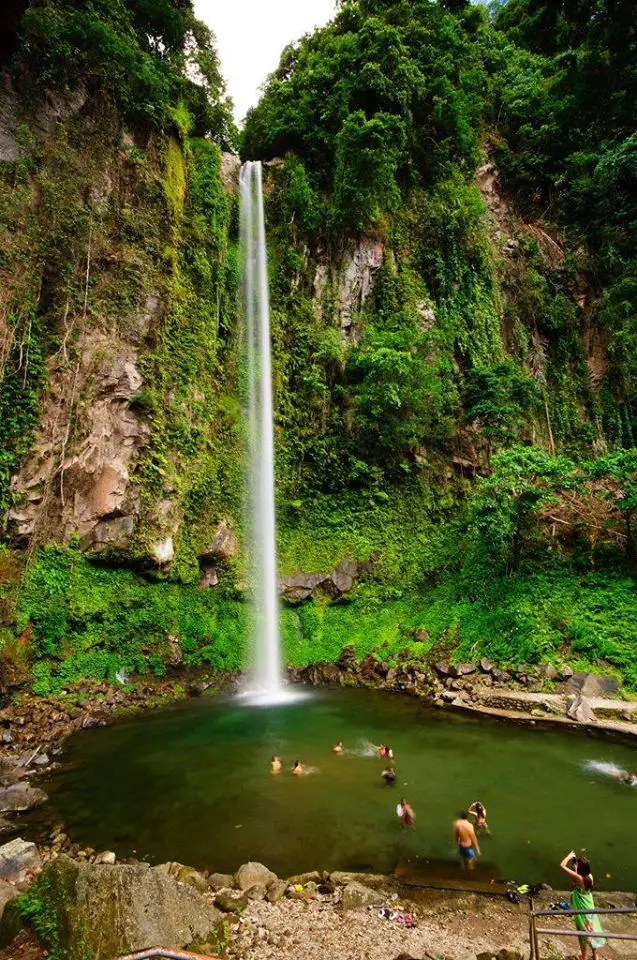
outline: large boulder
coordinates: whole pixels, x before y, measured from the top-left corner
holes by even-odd
[[[242,891],[246,891],[255,886],[260,886],[267,887],[270,882],[278,879],[276,875],[261,863],[255,862],[248,862],[239,868],[234,877],[235,886]]]
[[[40,912],[46,916],[46,925],[37,931],[59,960],[84,960],[88,955],[94,960],[104,960],[159,944],[172,949],[182,949],[196,940],[206,941],[222,915],[190,886],[178,882],[144,865],[98,865],[75,862],[61,855],[44,869],[29,892],[28,897],[41,903]]]
[[[28,873],[38,870],[41,865],[41,860],[36,844],[17,838],[0,847],[0,878],[17,882],[25,878]]]
[[[343,888],[341,905],[344,912],[375,904],[382,903],[383,899],[382,895],[378,892],[356,881],[352,881]]]
[[[616,678],[588,672],[574,673],[569,683],[569,687],[575,691],[580,693],[583,697],[594,698],[611,698],[617,696],[620,691],[620,685]]]
[[[4,788],[0,788],[0,813],[11,812],[23,812],[34,808],[42,804],[48,799],[46,794],[41,789],[30,786],[28,783],[16,783]]]

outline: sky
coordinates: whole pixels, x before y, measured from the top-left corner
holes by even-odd
[[[195,14],[212,29],[216,36],[222,71],[228,86],[228,91],[234,102],[235,116],[239,122],[243,119],[247,110],[258,101],[260,87],[268,75],[277,67],[282,50],[289,43],[332,19],[335,14],[335,0],[194,0]]]

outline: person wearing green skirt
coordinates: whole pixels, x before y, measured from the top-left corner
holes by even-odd
[[[560,865],[561,869],[573,879],[575,885],[571,897],[571,909],[576,910],[595,910],[593,892],[594,881],[589,861],[584,857],[577,856],[572,850],[563,860]],[[605,946],[607,940],[602,936],[594,936],[603,932],[598,915],[582,914],[573,917],[577,930],[585,931],[587,935],[583,935],[579,938],[580,950],[582,960],[586,960],[587,954],[587,943],[591,948],[593,960],[597,960],[597,950]]]

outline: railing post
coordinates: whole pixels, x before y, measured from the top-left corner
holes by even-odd
[[[531,900],[530,925],[530,948],[531,946],[530,960],[540,960],[539,949],[536,920],[533,909],[533,904]]]

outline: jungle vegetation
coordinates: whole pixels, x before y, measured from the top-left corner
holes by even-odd
[[[152,272],[171,264],[170,308],[144,366],[147,384],[137,402],[148,418],[153,438],[136,474],[148,512],[169,486],[179,491],[184,517],[175,566],[152,581],[133,564],[96,565],[72,545],[48,544],[34,554],[19,585],[7,575],[2,609],[9,643],[29,634],[38,690],[60,689],[84,675],[111,676],[116,668],[166,670],[169,634],[180,636],[187,663],[234,667],[240,663],[245,612],[237,586],[241,572],[230,568],[217,591],[198,592],[197,550],[212,519],[240,511],[236,312],[236,207],[220,190],[217,147],[269,162],[267,202],[275,367],[279,548],[282,571],[329,569],[345,555],[373,561],[373,576],[358,585],[347,605],[308,604],[282,613],[289,662],[335,659],[344,644],[387,658],[433,652],[469,659],[484,653],[503,664],[557,657],[618,670],[629,685],[637,684],[636,606],[637,414],[637,27],[631,0],[514,0],[486,5],[452,0],[341,0],[333,22],[287,47],[239,135],[233,124],[212,37],[185,0],[33,0],[15,17],[15,41],[2,55],[21,96],[36,102],[44,89],[82,87],[129,125],[156,138],[169,233],[157,228],[158,197],[148,188],[146,230],[127,238]],[[16,360],[7,367],[0,396],[0,485],[6,508],[10,475],[27,452],[46,386],[46,358],[52,353],[51,317],[35,309],[15,315],[32,338],[30,377]],[[356,306],[345,330],[339,312],[339,263],[365,241],[384,249],[371,297]],[[48,168],[37,154],[26,163],[1,165],[4,183],[13,190],[4,218],[15,216],[16,198]],[[193,404],[190,398],[210,368],[210,393]],[[495,207],[484,187],[484,170],[496,177]],[[151,151],[130,158],[143,179]],[[428,631],[429,645],[410,643],[416,628]],[[327,282],[317,293],[318,268],[326,270]],[[42,213],[29,226],[43,235]],[[14,551],[2,562],[14,571]]]

